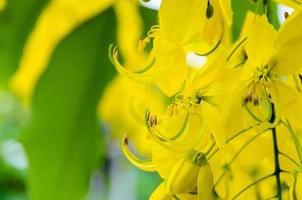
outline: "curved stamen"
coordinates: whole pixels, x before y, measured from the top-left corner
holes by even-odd
[[[127,159],[136,167],[142,170],[150,172],[156,171],[154,164],[153,165],[152,160],[143,160],[134,155],[129,149],[128,146],[128,137],[126,133],[122,138],[121,143],[122,150]]]
[[[202,137],[202,133],[204,132],[204,129],[201,129],[198,134],[196,139],[193,141],[189,141],[186,143],[182,143],[177,140],[171,140],[171,138],[166,138],[160,137],[164,134],[160,133],[157,133],[158,130],[155,128],[153,128],[154,124],[149,122],[155,117],[151,115],[149,110],[146,111],[145,119],[146,125],[149,132],[152,137],[156,143],[165,148],[175,152],[183,152],[191,149],[195,147],[198,143]],[[186,125],[181,135],[183,135],[183,134],[189,125]],[[188,124],[188,123],[189,122],[185,123]]]
[[[251,111],[247,105],[247,103],[245,100],[243,104],[244,107],[253,119],[254,119],[259,122],[262,122],[262,120],[256,116],[256,114]]]
[[[153,25],[149,31],[148,30],[147,36],[143,39],[139,41],[138,50],[140,52],[144,52],[144,51],[146,47],[152,40],[155,36],[156,34],[160,29],[159,25],[154,25],[154,27]]]
[[[154,74],[149,73],[149,72],[155,64],[156,63],[156,59],[154,57],[152,60],[147,66],[141,68],[141,70],[135,71],[131,71],[127,69],[119,62],[118,57],[119,54],[116,46],[114,49],[111,45],[112,53],[111,59],[117,71],[121,74],[137,80],[154,80],[158,78],[160,78],[160,74],[158,70],[153,73]]]
[[[233,55],[238,49],[239,47],[240,49],[240,46],[244,44],[247,39],[247,37],[243,38],[238,44],[239,45],[236,45],[232,51],[230,53],[227,58],[227,62],[231,59]]]
[[[214,46],[214,47],[209,50],[209,51],[202,53],[195,52],[196,55],[201,56],[207,56],[213,53],[220,45],[222,41],[223,36],[223,32],[222,35],[221,35],[219,40],[218,41]]]
[[[147,128],[149,129],[153,132],[151,129],[152,128],[154,128],[155,132],[154,133],[161,141],[166,142],[174,142],[183,135],[188,126],[189,112],[186,113],[186,116],[183,124],[180,129],[174,136],[170,137],[170,138],[165,136],[161,131],[156,128],[157,122],[158,121],[156,116],[155,115],[151,115],[149,110],[146,110],[145,117],[146,117],[145,119]]]
[[[184,123],[183,124],[179,131],[173,136],[169,138],[164,135],[166,134],[164,134],[159,130],[155,127],[155,129],[158,134],[158,135],[161,139],[162,140],[166,142],[171,142],[175,141],[182,136],[187,128],[188,124],[189,114],[189,112],[187,112]]]

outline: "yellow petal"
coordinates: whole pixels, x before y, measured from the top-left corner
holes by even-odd
[[[137,151],[144,155],[150,155],[152,149],[149,141],[152,140],[145,126],[144,118],[145,110],[148,108],[157,113],[164,113],[166,106],[164,95],[158,90],[154,90],[154,85],[143,84],[121,76],[117,76],[107,85],[103,93],[98,106],[98,115],[100,120],[104,123],[109,126],[111,137],[119,140],[126,130]],[[123,99],[121,102],[121,95]],[[133,88],[130,91],[129,88]]]
[[[300,4],[301,6],[302,2],[301,0],[273,0],[276,1],[278,3],[285,5],[292,8],[296,8],[294,9],[301,7]]]
[[[212,105],[211,105],[206,102],[205,102],[201,104],[203,105],[202,106],[204,118],[210,131],[213,135],[215,140],[218,147],[221,148],[224,146],[225,142],[225,135],[222,127],[221,116],[219,113],[218,109]]]
[[[245,117],[244,113],[245,111],[242,105],[243,99],[243,95],[245,94],[246,90],[242,84],[241,82],[231,93],[230,93],[225,102],[224,107],[225,108],[222,114],[222,121],[226,137],[230,137],[242,130],[246,128],[245,123],[244,117]]]
[[[150,200],[173,200],[173,196],[167,193],[167,191],[166,191],[164,183],[161,183],[152,194],[149,199]]]
[[[177,44],[184,45],[193,41],[199,38],[202,32],[203,25],[206,17],[205,13],[206,11],[206,1],[194,0],[185,0],[187,1],[179,0],[163,0],[159,12],[159,19],[161,28],[168,39]]]
[[[200,170],[198,176],[198,190],[197,188],[198,195],[198,199],[201,200],[212,200],[213,198],[212,194],[214,185],[214,179],[212,171],[208,162],[205,164],[200,166]]]
[[[199,172],[200,166],[187,158],[185,158],[176,163],[175,164],[175,165],[171,170],[167,179],[166,185],[167,189],[170,193],[180,194],[185,193],[194,193],[197,186],[197,177]]]
[[[251,27],[252,26],[253,26],[258,16],[253,12],[251,11],[247,11],[245,19],[240,35],[242,37],[246,37],[248,34]]]
[[[272,72],[279,75],[286,75],[284,76],[294,75],[302,66],[302,58],[301,60],[302,52],[302,31],[301,34],[291,38],[278,47],[278,49],[275,55],[270,62],[273,64]]]
[[[162,72],[162,76],[155,81],[158,86],[167,96],[171,96],[176,94],[181,88],[183,84],[187,77],[189,70],[186,64],[186,56],[184,51],[178,46],[168,41],[162,34],[158,34],[154,41],[154,46],[152,52],[156,60],[156,68]]]
[[[286,19],[284,23],[280,28],[276,41],[276,43],[275,45],[277,46],[281,44],[291,38],[302,33],[302,7],[301,7],[294,12]]]
[[[275,88],[272,92],[272,98],[277,100],[278,106],[280,110],[280,114],[286,118],[289,122],[299,126],[302,124],[302,120],[301,116],[302,110],[302,95],[292,88],[284,84],[285,83],[274,81]]]
[[[114,4],[114,8],[118,22],[117,27],[117,37],[118,45],[125,62],[125,66],[132,66],[137,63],[140,58],[137,47],[142,34],[142,22],[139,11],[139,6],[138,1],[119,0]]]
[[[167,178],[172,169],[175,164],[185,156],[185,153],[178,153],[172,152],[161,146],[155,143],[153,143],[152,160],[156,168],[157,171],[163,179]]]
[[[296,181],[296,185],[295,189],[297,200],[302,200],[302,172],[300,172],[297,174]]]
[[[225,21],[228,26],[231,26],[232,22],[233,13],[232,12],[231,0],[219,0],[220,8],[221,10]]]
[[[273,26],[269,24],[267,19],[266,16],[260,16],[262,17],[258,17],[250,31],[247,37],[246,45],[246,49],[248,57],[251,61],[255,67],[260,67],[266,65],[273,52],[273,47],[277,33],[274,29]]]

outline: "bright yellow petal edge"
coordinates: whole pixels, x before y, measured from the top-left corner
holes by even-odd
[[[7,2],[6,0],[0,0],[0,11],[5,9]]]
[[[24,53],[21,59],[19,68],[15,74],[12,77],[10,81],[10,86],[13,92],[22,99],[24,106],[28,106],[29,103],[37,82],[45,70],[51,55],[54,49],[63,38],[75,28],[86,20],[101,12],[107,8],[112,4],[113,0],[91,0],[88,2],[80,0],[52,0],[39,17],[36,23],[36,26],[28,39],[24,49]]]

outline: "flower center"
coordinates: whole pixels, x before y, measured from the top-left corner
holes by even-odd
[[[270,76],[268,66],[266,66],[262,68],[257,68],[257,69],[254,73],[254,80],[256,83],[260,83],[264,85],[267,85],[268,81],[269,83]]]
[[[267,65],[266,67],[258,68],[257,69],[254,73],[252,82],[248,85],[248,91],[246,96],[244,99],[244,103],[251,103],[255,106],[258,106],[263,97],[267,96],[266,93],[266,89],[268,86],[270,82],[270,71]]]

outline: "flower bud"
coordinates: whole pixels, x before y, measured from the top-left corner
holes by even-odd
[[[206,163],[200,166],[200,170],[199,171],[197,184],[198,186],[197,193],[198,191],[198,200],[211,200],[213,199],[212,194],[214,183],[214,179],[212,171],[208,162],[206,162]]]
[[[209,165],[204,154],[200,152],[192,151],[190,155],[186,157],[177,163],[172,170],[168,176],[166,184],[168,192],[176,194],[196,194],[197,190],[198,182],[201,182],[202,184],[207,180],[201,181],[199,179],[199,177],[204,178],[202,177],[206,177],[205,173],[211,173],[211,171],[209,171],[209,167],[206,167]],[[202,189],[199,191],[203,192],[206,191]]]

